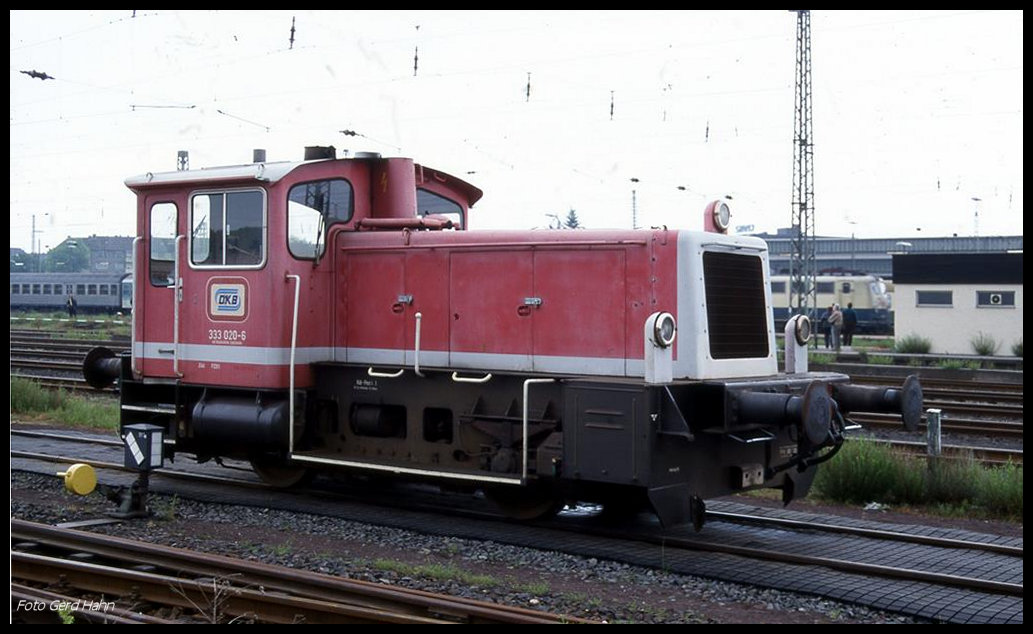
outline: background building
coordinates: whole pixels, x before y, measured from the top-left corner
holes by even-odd
[[[916,335],[931,341],[933,353],[958,354],[977,354],[971,342],[980,335],[991,338],[1000,345],[997,355],[1011,355],[1013,345],[1023,339],[1023,292],[1022,253],[956,253],[952,254],[899,254],[893,256],[894,284],[895,338]]]
[[[868,239],[845,237],[817,237],[815,247],[818,271],[852,271],[874,274],[892,281],[894,274],[892,259],[894,254],[931,253],[943,254],[956,253],[1002,253],[1023,250],[1023,236],[984,236],[909,238],[886,238]],[[766,240],[769,249],[771,275],[788,274],[792,250],[791,241],[793,229],[783,228],[774,233],[751,234]]]

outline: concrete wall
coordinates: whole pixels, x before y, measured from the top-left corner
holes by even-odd
[[[897,340],[908,335],[917,335],[932,341],[932,353],[957,354],[976,354],[970,342],[980,332],[991,335],[1000,345],[996,354],[1003,356],[1012,356],[1011,346],[1023,337],[1023,285],[990,283],[970,284],[906,284],[898,282],[895,286],[893,305],[895,313],[895,336]],[[977,306],[977,291],[1015,291],[1015,306]],[[917,306],[916,301],[916,290],[953,291],[951,306]]]

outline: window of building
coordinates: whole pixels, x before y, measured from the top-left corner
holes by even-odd
[[[175,240],[177,233],[178,210],[175,204],[170,202],[162,202],[152,206],[150,215],[149,252],[149,275],[152,285],[160,287],[167,287],[174,285],[175,251]]]
[[[786,283],[783,281],[776,282],[771,282],[771,289],[772,293],[778,293],[780,294],[785,292],[786,287]]]
[[[997,290],[993,291],[976,291],[977,307],[1003,307],[1014,308],[1015,304],[1015,291],[1006,291]]]
[[[304,259],[313,259],[322,255],[325,250],[327,231],[332,224],[346,222],[351,219],[353,211],[352,187],[346,180],[334,179],[297,184],[291,188],[288,195],[288,248],[294,257]]]
[[[952,306],[952,291],[948,290],[916,290],[916,306]]]
[[[266,230],[265,196],[263,190],[246,190],[198,194],[192,197],[191,214],[191,262],[196,266],[257,268],[264,264],[265,258]]]

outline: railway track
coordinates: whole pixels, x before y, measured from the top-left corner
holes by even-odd
[[[511,624],[590,623],[585,619],[372,583],[238,559],[13,519],[11,523],[11,580],[38,583],[111,597],[132,597],[134,601],[198,612],[191,620],[210,622],[304,623]]]
[[[608,557],[641,565],[658,566],[667,571],[708,576],[759,584],[803,591],[878,607],[888,597],[909,597],[910,606],[896,605],[905,614],[917,614],[920,606],[937,606],[938,612],[927,616],[957,622],[1021,621],[1022,583],[1022,539],[992,537],[949,530],[877,524],[856,520],[820,519],[805,512],[765,509],[733,503],[710,502],[707,527],[699,535],[689,530],[660,530],[654,521],[637,520],[617,527],[599,522],[599,517],[561,517],[529,527],[512,525],[487,516],[481,509],[447,511],[454,519],[432,520],[433,528],[415,528],[459,536],[468,532],[478,538],[553,549],[589,557]],[[287,495],[256,483],[255,500],[259,505],[293,505],[293,500],[316,496],[308,505],[325,511],[349,506],[351,494],[320,490]],[[405,494],[379,497],[375,506],[391,505],[377,512],[366,501],[354,520],[399,522],[412,510]],[[415,507],[440,518],[443,506],[417,494]],[[249,496],[239,493],[231,495],[215,494],[217,499],[241,499]],[[119,444],[116,439],[102,439],[105,444]],[[224,486],[214,478],[207,485]],[[239,480],[232,483],[240,492]],[[867,597],[856,601],[858,593]]]

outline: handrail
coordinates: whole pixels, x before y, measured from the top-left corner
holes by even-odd
[[[131,268],[133,284],[132,295],[132,306],[130,307],[131,339],[130,351],[131,367],[131,371],[134,378],[139,378],[140,374],[136,361],[136,354],[135,347],[137,342],[136,329],[136,322],[137,318],[143,319],[142,306],[138,300],[138,295],[141,277],[137,268],[138,260],[137,255],[139,248],[139,244],[143,241],[143,236],[135,236],[132,245],[132,261]]]
[[[375,372],[372,366],[368,368],[367,373],[369,376],[383,378],[397,378],[401,376],[404,372],[404,368],[400,369],[396,372],[392,373],[380,372]]]
[[[179,305],[182,300],[182,279],[180,275],[180,241],[185,239],[185,235],[181,234],[176,236],[175,242],[174,281],[173,287],[174,291],[174,331],[173,335],[174,341],[173,357],[174,373],[179,377],[184,376],[179,370]]]
[[[528,463],[528,432],[529,420],[528,416],[529,390],[530,384],[537,383],[548,383],[555,382],[555,379],[539,378],[541,379],[528,379],[524,381],[523,386],[522,441],[522,479],[525,483],[527,479]]]
[[[294,392],[295,384],[295,359],[300,289],[300,275],[292,274],[287,273],[285,276],[285,282],[294,281],[294,295],[292,319],[290,356],[289,365],[289,436],[288,453],[293,453],[294,419],[294,410],[295,396]]]
[[[425,376],[420,370],[420,364],[419,359],[421,335],[421,329],[422,313],[418,311],[415,315],[416,324],[415,325],[415,345],[414,368],[415,374],[421,378]]]
[[[452,372],[452,380],[456,382],[469,383],[485,383],[492,378],[492,374],[488,372],[485,376],[477,378],[460,377],[458,372]]]

